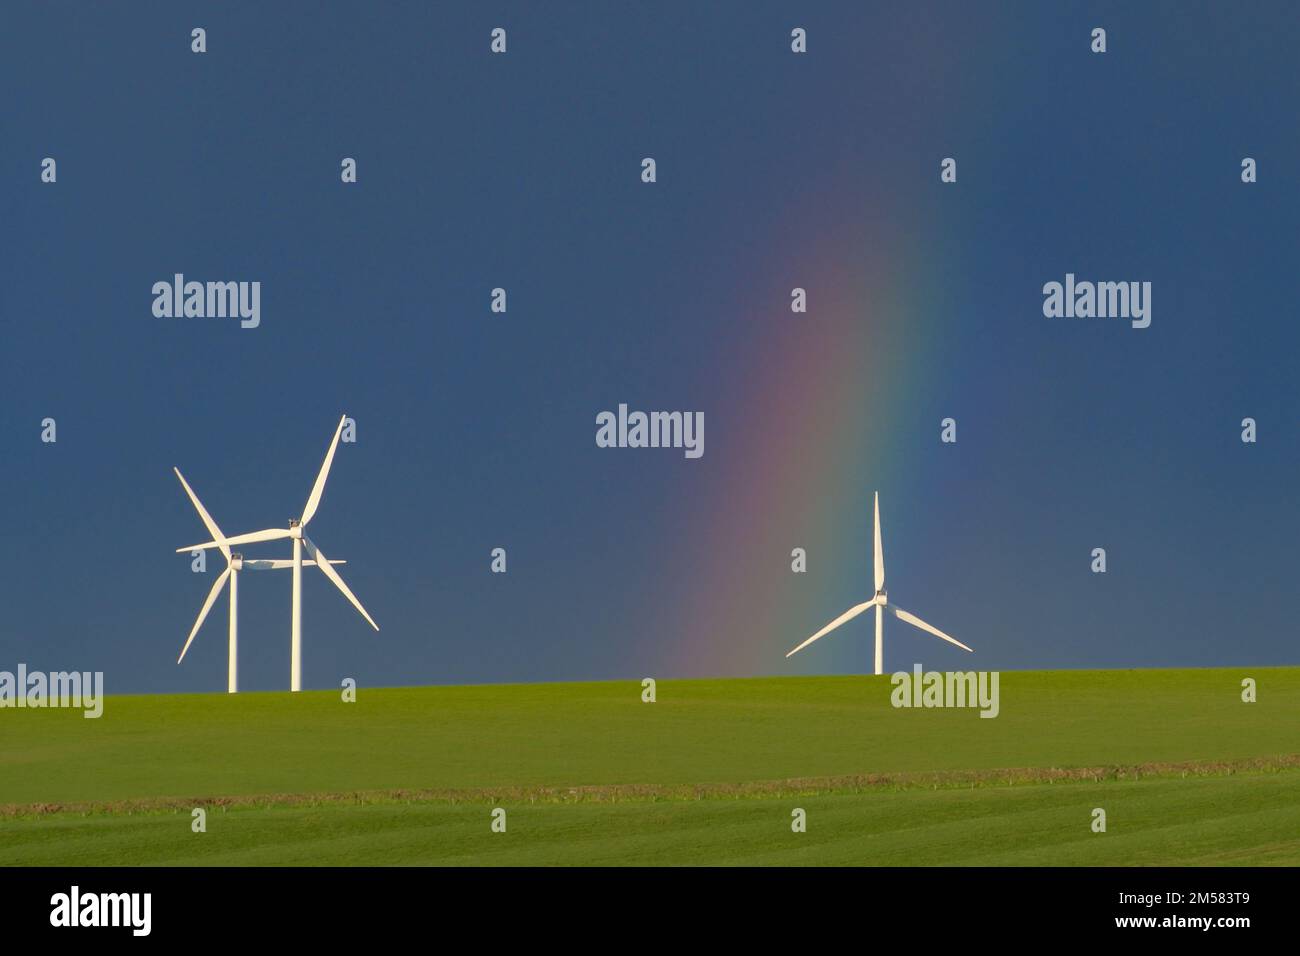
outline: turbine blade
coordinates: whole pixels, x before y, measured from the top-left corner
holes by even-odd
[[[971,648],[953,638],[908,612],[893,604],[888,604],[887,608],[893,612],[901,620],[959,647],[969,652],[974,652]]]
[[[879,510],[879,499],[878,492],[876,492],[874,502],[874,588],[878,592],[883,589],[885,575],[882,539]]]
[[[294,563],[292,559],[244,559],[243,564],[243,570],[261,570],[284,569],[292,568]],[[345,564],[347,560],[335,559],[330,559],[329,563],[333,565]]]
[[[229,546],[268,541],[292,537],[291,532],[287,529],[268,529],[224,539],[224,545]],[[212,541],[178,548],[176,553],[183,553],[194,550],[209,549],[222,546],[222,542]]]
[[[326,556],[304,535],[303,542],[307,549],[309,554],[315,561],[317,565],[345,596],[375,630],[379,630],[378,626],[332,566]]]
[[[327,478],[339,441],[342,428],[346,420],[346,414],[340,420],[315,483],[305,507],[300,524],[305,527],[317,511],[323,492]]]
[[[217,542],[224,556],[229,560],[232,555],[230,548],[224,541],[224,535],[211,517],[181,473],[178,468],[174,467],[174,471],[200,517],[212,536]]]
[[[178,664],[180,664],[209,612],[226,580],[232,574],[231,570],[228,566],[217,579],[212,587],[191,631],[178,660]]]
[[[867,602],[853,607],[837,618],[785,655],[788,658],[831,631],[872,607],[875,603],[875,598]]]

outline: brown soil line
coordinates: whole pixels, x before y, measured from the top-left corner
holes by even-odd
[[[878,773],[831,777],[814,777],[732,784],[714,783],[680,785],[630,784],[561,787],[533,786],[468,789],[398,789],[324,793],[158,798],[103,802],[15,804],[0,805],[0,819],[61,814],[126,814],[213,808],[260,808],[278,806],[313,806],[347,804],[526,802],[558,803],[722,799],[852,793],[886,790],[943,789],[1044,784],[1139,780],[1145,778],[1198,777],[1300,769],[1300,753],[1225,761],[1166,762],[1075,768],[1018,768],[929,772]]]

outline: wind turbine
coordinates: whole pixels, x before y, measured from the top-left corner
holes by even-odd
[[[294,562],[287,560],[245,560],[241,554],[233,552],[221,531],[178,469],[174,467],[174,471],[203,522],[214,538],[227,562],[227,567],[213,584],[178,659],[180,664],[214,603],[224,583],[229,579],[228,693],[237,693],[237,613],[239,572],[243,570],[264,570],[290,568]],[[335,559],[331,564],[341,564],[347,562]]]
[[[883,612],[888,610],[903,621],[972,653],[972,649],[896,605],[889,604],[884,586],[885,579],[879,507],[878,491],[874,500],[874,579],[875,593],[872,599],[851,608],[788,653],[788,658],[820,638],[869,609],[875,607],[875,645],[874,672],[877,676],[883,673]]]
[[[317,511],[332,462],[347,416],[343,415],[340,420],[301,517],[297,519],[290,519],[288,528],[267,529],[225,539],[224,546],[261,542],[289,538],[293,540],[291,635],[291,692],[301,691],[301,582],[302,556],[304,547],[310,559],[317,565],[375,630],[380,629],[339,575],[325,555],[304,533],[305,528]],[[178,553],[199,549],[222,547],[222,542],[215,540],[210,542],[178,549]]]

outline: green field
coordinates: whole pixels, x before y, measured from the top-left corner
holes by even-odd
[[[1002,673],[1000,716],[981,720],[976,710],[892,708],[887,677],[660,681],[655,704],[641,703],[639,682],[360,690],[357,703],[342,703],[337,692],[110,697],[99,721],[64,710],[0,710],[0,862],[7,864],[994,864],[1300,864],[1300,668],[1233,669]],[[1258,703],[1242,703],[1239,684],[1246,675],[1258,681]],[[190,832],[191,808],[208,809],[207,833]],[[1089,829],[1094,806],[1107,810],[1107,833]],[[791,833],[791,810],[807,812],[807,833]],[[494,806],[507,812],[507,832],[489,830]]]

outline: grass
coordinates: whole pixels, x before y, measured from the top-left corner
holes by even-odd
[[[734,799],[507,804],[507,832],[490,832],[490,803],[398,802],[210,809],[206,834],[192,834],[188,810],[96,815],[59,814],[0,824],[0,854],[9,864],[104,865],[127,863],[181,865],[645,865],[668,864],[801,865],[1022,865],[1211,864],[1294,865],[1300,858],[1300,773],[1292,771],[1202,778],[858,793]],[[1089,826],[1095,805],[1107,810],[1108,832],[1094,835]],[[807,833],[791,832],[791,810],[797,806],[807,811]]]
[[[349,705],[333,693],[110,697],[100,720],[84,720],[78,711],[0,710],[0,861],[11,864],[890,864],[1300,864],[1300,667],[1197,670],[1003,673],[1000,716],[981,720],[975,710],[894,710],[887,678],[855,677],[659,682],[657,703],[641,703],[639,682],[365,690]],[[499,804],[509,813],[507,834],[489,832],[489,810]],[[208,808],[208,833],[191,834],[189,808]],[[1108,832],[1094,835],[1089,826],[1094,806],[1107,810]],[[1243,676],[1258,680],[1259,702],[1240,702]],[[808,811],[808,833],[790,832],[792,808]]]

